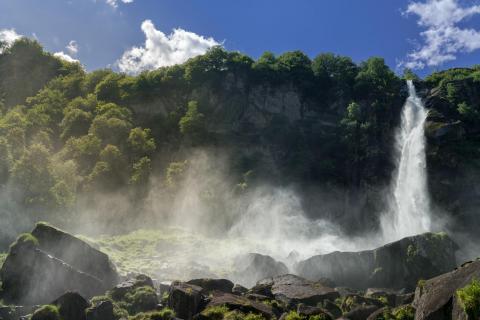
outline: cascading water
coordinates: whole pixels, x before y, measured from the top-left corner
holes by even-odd
[[[390,211],[382,217],[381,223],[384,239],[390,241],[397,240],[403,237],[429,231],[431,223],[430,218],[430,204],[427,186],[425,145],[424,125],[427,116],[427,112],[421,100],[417,95],[413,82],[409,79],[408,83],[409,96],[403,108],[401,120],[401,125],[397,132],[396,141],[396,150],[397,168],[396,175],[392,183],[393,198]]]

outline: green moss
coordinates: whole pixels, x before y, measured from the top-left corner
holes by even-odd
[[[121,306],[109,296],[97,296],[92,298],[90,302],[92,306],[88,309],[86,310],[92,309],[102,302],[104,301],[108,301],[112,302],[113,307],[113,311],[115,318],[115,319],[128,318],[129,315],[127,310],[125,309]]]
[[[154,288],[147,286],[136,288],[133,292],[125,294],[124,302],[125,308],[130,314],[134,314],[147,311],[154,310],[158,304],[158,298]]]
[[[221,320],[225,318],[225,316],[229,311],[229,309],[225,306],[213,306],[206,309],[201,314],[211,320]]]
[[[56,306],[50,305],[44,305],[38,309],[34,312],[31,318],[31,320],[61,320],[61,319],[58,308]]]
[[[290,311],[285,318],[285,320],[305,320],[305,317],[302,316],[295,311]]]
[[[201,314],[203,318],[211,320],[265,320],[264,317],[258,314],[251,313],[245,314],[237,310],[230,311],[227,306],[212,306],[204,310]]]
[[[173,319],[175,318],[175,314],[172,310],[168,308],[165,308],[160,311],[150,312],[144,313],[140,313],[134,316],[127,318],[130,320],[168,320]]]
[[[389,303],[387,297],[383,296],[381,296],[376,299],[379,300],[381,302],[383,303],[381,304],[388,305]]]
[[[477,319],[480,315],[480,283],[477,279],[473,279],[470,284],[461,289],[457,290],[457,296],[460,304],[469,318],[473,319]]]
[[[395,309],[392,312],[393,319],[398,320],[414,320],[415,316],[415,309],[410,305],[405,305],[407,306],[402,306]]]
[[[7,256],[7,253],[0,253],[0,269],[3,264]]]
[[[31,234],[29,233],[24,233],[19,235],[16,241],[12,244],[10,248],[12,248],[20,245],[21,246],[25,246],[23,245],[37,247],[39,244],[38,239]]]

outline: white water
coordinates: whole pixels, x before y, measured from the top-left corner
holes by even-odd
[[[387,241],[397,240],[401,238],[429,231],[431,226],[430,211],[430,205],[427,182],[424,126],[427,115],[427,112],[421,100],[417,95],[412,81],[408,81],[409,96],[403,108],[400,128],[398,130],[396,138],[396,155],[397,167],[396,174],[392,183],[393,198],[390,210],[383,216],[381,221],[384,239]]]

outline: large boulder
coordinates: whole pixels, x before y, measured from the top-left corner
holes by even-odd
[[[248,254],[239,256],[235,260],[235,267],[236,271],[233,276],[240,283],[249,287],[254,285],[259,280],[284,274],[287,274],[289,271],[285,264],[276,260],[269,256],[256,253],[250,253]]]
[[[434,320],[467,319],[456,293],[458,289],[463,288],[471,283],[475,279],[480,279],[480,261],[476,261],[467,263],[455,270],[426,281],[421,281],[416,289],[413,305],[416,309],[415,319],[419,320],[436,319]]]
[[[185,320],[189,320],[193,318],[193,316],[200,312],[201,308],[205,304],[205,299],[202,293],[202,288],[198,286],[181,282],[175,282],[171,284],[169,295],[168,306],[175,312],[176,316],[180,318]]]
[[[232,288],[233,290],[234,284],[230,280],[224,279],[216,279],[205,278],[201,279],[194,279],[187,282],[189,284],[195,285],[200,287],[203,289],[202,293],[206,295],[207,295],[213,291],[219,291],[228,293],[232,293]]]
[[[75,292],[67,292],[50,304],[58,306],[59,313],[62,319],[75,320],[86,320],[85,310],[90,306],[89,302],[84,299],[81,295]]]
[[[445,233],[426,233],[419,235],[405,238],[378,248],[377,249],[358,252],[336,252],[312,257],[299,263],[296,267],[298,274],[308,279],[315,280],[325,277],[333,280],[337,285],[355,288],[364,289],[371,287],[402,289],[414,289],[418,280],[430,278],[451,270],[456,266],[455,253],[458,247]]]
[[[319,282],[313,282],[291,274],[284,275],[265,279],[260,282],[256,285],[264,288],[268,288],[275,299],[284,303],[287,308],[292,308],[301,303],[307,305],[314,306],[327,300],[333,301],[340,296],[337,291]]]
[[[0,271],[0,279],[2,283],[2,297],[6,302],[32,305],[49,303],[66,292],[75,291],[87,298],[104,293],[117,279],[116,271],[109,261],[107,256],[80,240],[59,230],[44,224],[39,224],[32,234],[23,234],[11,247],[9,253]],[[94,265],[96,261],[100,265]]]

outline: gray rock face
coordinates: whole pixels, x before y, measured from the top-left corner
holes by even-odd
[[[331,288],[327,287],[320,283],[307,280],[294,275],[287,274],[285,275],[264,279],[257,285],[264,286],[268,286],[271,288],[271,292],[275,299],[283,302],[288,307],[292,307],[301,303],[307,305],[314,306],[326,300],[330,300],[333,301],[340,296],[338,292]]]
[[[449,319],[467,319],[462,309],[456,296],[456,291],[470,284],[473,279],[480,279],[480,261],[476,261],[467,263],[455,270],[426,281],[417,287],[413,304],[416,309],[415,319],[420,320],[428,320],[432,319],[438,320]]]
[[[256,253],[249,253],[241,256],[236,259],[235,263],[237,272],[235,272],[234,277],[238,279],[241,283],[250,286],[254,285],[259,280],[288,273],[288,268],[281,262],[279,262],[269,256]]]
[[[169,296],[168,306],[173,309],[178,318],[189,320],[200,311],[201,307],[204,302],[204,297],[201,292],[202,292],[202,288],[198,286],[181,282],[174,282],[171,286]]]
[[[103,293],[110,288],[117,276],[106,255],[92,248],[82,241],[70,235],[49,226],[39,224],[34,230],[35,238],[29,236],[24,240],[19,240],[12,246],[6,259],[0,271],[0,278],[2,282],[2,298],[9,302],[32,305],[49,303],[68,291],[75,291],[87,298]]]
[[[299,275],[309,279],[314,280],[326,277],[333,280],[337,285],[361,289],[376,287],[400,289],[402,288],[413,289],[419,279],[427,279],[452,270],[456,266],[455,255],[458,246],[445,234],[424,233],[424,234],[405,238],[373,250],[358,252],[336,252],[312,257],[299,263],[296,268]]]

